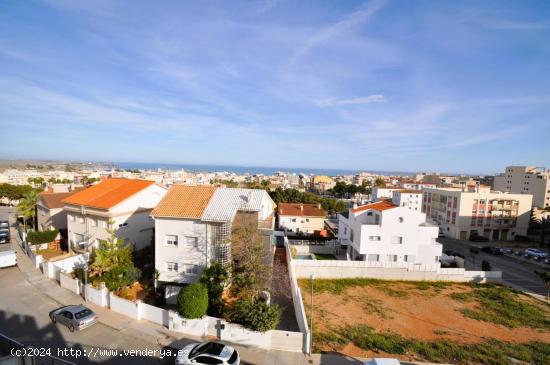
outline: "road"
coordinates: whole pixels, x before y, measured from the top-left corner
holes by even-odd
[[[508,255],[497,256],[481,252],[475,256],[475,263],[470,253],[470,247],[475,247],[479,248],[486,245],[492,245],[502,247],[497,243],[490,242],[488,243],[476,243],[468,241],[450,239],[448,238],[440,238],[437,240],[443,244],[443,250],[451,250],[463,254],[466,259],[466,269],[473,270],[480,270],[482,260],[487,260],[491,265],[492,270],[503,271],[503,280],[506,282],[522,288],[523,290],[542,295],[546,295],[547,289],[543,281],[535,274],[535,270],[549,270],[550,267],[519,258],[507,256]]]

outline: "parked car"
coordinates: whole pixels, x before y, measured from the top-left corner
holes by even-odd
[[[398,365],[402,364],[398,361],[400,360],[389,358],[374,358],[370,360],[369,360],[364,363],[364,365]]]
[[[17,265],[17,260],[15,251],[10,249],[8,249],[0,251],[0,268],[12,267]],[[8,248],[10,247],[6,247],[4,248]]]
[[[1,221],[0,222],[0,229],[8,229],[9,231],[9,222],[4,220],[3,220]]]
[[[484,246],[482,249],[483,252],[495,255],[502,255],[504,254],[504,250],[502,248],[489,246]]]
[[[505,252],[503,253],[509,254],[513,254],[514,252],[515,251],[511,248],[506,248],[502,250]]]
[[[98,319],[98,315],[88,308],[82,305],[69,305],[57,309],[49,313],[50,318],[53,323],[57,323],[58,322],[68,327],[71,332],[84,329],[97,323]]]
[[[186,346],[178,352],[175,363],[177,365],[196,365],[209,364],[232,365],[240,365],[240,358],[238,352],[232,347],[219,342],[205,342],[203,343],[193,343]]]
[[[518,242],[527,242],[532,241],[529,238],[529,237],[522,235],[515,235],[514,240]]]
[[[525,256],[527,257],[540,258],[544,258],[548,256],[549,255],[545,252],[541,250],[533,248],[529,248],[525,250]]]
[[[475,242],[488,242],[489,240],[488,238],[480,235],[477,235],[473,234],[475,235],[470,235],[470,239],[468,240]]]
[[[10,234],[8,229],[0,229],[0,244],[10,243]]]
[[[515,255],[519,256],[523,256],[523,254],[524,254],[522,250],[519,250],[515,252]]]

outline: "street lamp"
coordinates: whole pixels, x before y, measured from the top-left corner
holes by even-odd
[[[314,275],[312,274],[310,275],[311,287],[311,304],[310,325],[310,345],[309,354],[311,357],[313,346],[313,334],[314,314],[314,308],[313,297],[314,291]]]

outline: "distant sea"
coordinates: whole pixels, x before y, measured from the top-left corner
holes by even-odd
[[[152,163],[126,162],[118,162],[113,164],[122,169],[157,170],[179,170],[183,169],[187,171],[196,172],[225,172],[234,173],[240,175],[248,174],[253,175],[271,175],[278,172],[312,175],[326,175],[330,176],[347,175],[353,175],[362,172],[369,172],[375,174],[391,176],[410,176],[416,174],[411,172],[379,171],[357,170],[332,169],[299,168],[277,167],[257,167],[237,166],[215,165],[174,164]]]

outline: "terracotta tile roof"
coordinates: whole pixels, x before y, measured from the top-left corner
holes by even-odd
[[[82,191],[78,192],[63,200],[64,203],[74,205],[80,205],[103,209],[109,209],[125,200],[144,189],[154,184],[154,181],[133,179],[112,178],[90,187]]]
[[[395,192],[403,193],[408,194],[420,194],[424,192],[422,190],[414,189],[404,189],[402,190],[396,190]]]
[[[151,215],[157,217],[166,217],[193,218],[200,219],[216,189],[214,186],[200,186],[178,185],[173,185],[159,203],[156,208],[152,211]]]
[[[63,200],[80,191],[84,189],[84,187],[80,187],[75,189],[74,191],[61,193],[45,192],[39,194],[39,200],[43,206],[49,209],[55,209],[62,208],[64,204]]]
[[[382,202],[378,202],[369,204],[353,209],[352,212],[355,213],[367,210],[373,209],[379,211],[381,211],[389,209],[396,208],[397,206],[387,201],[380,201]]]
[[[326,211],[320,208],[318,204],[312,204],[290,203],[279,203],[278,207],[278,211],[279,215],[288,216],[295,216],[318,217],[326,217]]]

